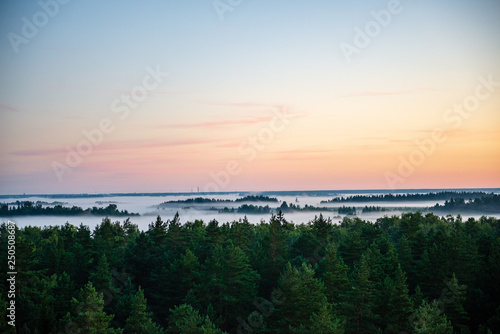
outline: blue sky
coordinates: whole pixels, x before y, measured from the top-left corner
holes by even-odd
[[[398,155],[411,153],[413,139],[440,124],[444,110],[474,91],[478,76],[493,75],[500,79],[500,45],[498,41],[500,5],[499,1],[400,1],[401,10],[369,45],[347,62],[339,46],[342,42],[353,43],[355,26],[362,28],[373,19],[370,11],[386,10],[390,1],[243,1],[220,19],[211,1],[72,1],[59,5],[59,9],[27,44],[21,44],[16,54],[7,36],[11,32],[21,35],[24,17],[31,21],[41,8],[37,1],[8,1],[0,4],[0,141],[0,191],[6,193],[33,192],[142,191],[182,191],[211,182],[210,173],[224,168],[227,161],[241,159],[236,147],[265,125],[256,121],[269,114],[269,108],[286,106],[294,115],[295,121],[266,146],[265,150],[222,190],[257,188],[386,188],[384,172],[396,167]],[[442,147],[442,156],[434,156],[401,187],[498,186],[498,169],[490,168],[498,162],[498,96],[497,92],[481,106],[482,114],[465,124],[453,140]],[[163,84],[105,139],[104,143],[61,181],[53,175],[52,161],[64,162],[67,146],[75,146],[82,138],[82,130],[92,128],[110,113],[111,102],[141,83],[147,68],[158,66],[170,74]],[[450,168],[454,177],[438,183],[446,163],[463,140],[476,143],[457,158],[459,165],[478,158],[478,170]],[[367,146],[375,147],[384,162],[370,168],[362,161],[372,158]],[[488,177],[475,182],[474,176],[486,169]],[[296,161],[310,159],[315,162],[312,168]],[[477,133],[491,133],[491,137],[478,139]],[[349,168],[338,167],[335,161],[343,161]],[[477,147],[487,147],[478,155]]]

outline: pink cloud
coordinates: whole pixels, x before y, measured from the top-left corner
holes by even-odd
[[[339,96],[343,98],[358,97],[371,97],[381,96],[404,95],[413,95],[418,94],[422,92],[448,92],[463,91],[461,90],[454,89],[438,88],[419,88],[421,89],[416,89],[397,91],[369,91],[361,92],[350,94]]]
[[[20,109],[16,107],[6,104],[4,104],[0,103],[0,110],[6,111],[9,112],[20,112]]]
[[[415,90],[409,90],[405,91],[401,91],[387,92],[382,92],[368,91],[351,94],[344,95],[340,96],[344,98],[357,97],[369,97],[380,96],[401,95],[408,95],[415,94]]]
[[[140,149],[143,150],[158,148],[169,147],[206,144],[216,141],[214,140],[203,140],[187,139],[185,140],[175,140],[164,142],[151,142],[147,143],[133,142],[124,142],[104,143],[98,146],[94,146],[94,151],[116,151]],[[65,154],[68,152],[65,147],[68,145],[75,149],[77,142],[75,143],[61,145],[61,148],[49,149],[40,149],[20,150],[8,152],[12,155],[29,157],[30,156],[43,156],[50,155]],[[86,139],[82,137],[82,140]]]
[[[59,118],[64,119],[76,120],[85,119],[85,117],[83,116],[73,115],[70,115],[66,116],[62,116]]]
[[[43,86],[47,89],[51,91],[60,91],[62,90],[61,87],[55,85],[49,84],[44,84]]]
[[[95,89],[101,92],[108,93],[112,93],[110,94],[115,95],[118,97],[123,95],[129,97],[127,96],[131,96],[131,89],[127,90],[108,89],[104,88],[99,88],[101,89]],[[153,90],[151,91],[146,91],[146,96],[148,97],[169,96],[173,96],[177,94],[172,91],[158,90]]]
[[[67,151],[63,149],[65,148],[61,148],[59,149],[41,149],[21,150],[13,151],[9,152],[9,154],[17,156],[27,156],[25,157],[32,156],[43,156],[47,155],[60,154],[65,152]]]
[[[229,126],[246,125],[252,125],[265,122],[268,122],[273,118],[269,117],[257,117],[255,118],[247,119],[229,120],[210,122],[191,123],[179,124],[166,125],[165,127],[170,128],[209,128]]]
[[[330,153],[333,151],[331,150],[326,149],[322,150],[316,150],[300,149],[297,149],[293,150],[289,150],[279,151],[275,151],[274,154],[309,154],[326,153]]]
[[[140,149],[149,149],[171,147],[181,146],[194,145],[205,144],[216,141],[212,140],[184,139],[186,140],[175,140],[164,142],[150,142],[146,143],[128,142],[117,142],[108,144],[104,144],[98,149],[109,151],[127,150]]]
[[[238,142],[239,143],[231,143],[216,145],[216,147],[221,148],[236,148],[240,146],[242,144]]]
[[[229,106],[240,107],[244,108],[253,107],[273,107],[280,106],[277,104],[264,103],[256,102],[220,102],[206,101],[202,101],[202,103],[210,105]]]
[[[273,115],[271,116],[266,116],[246,118],[227,120],[223,120],[207,122],[190,123],[172,124],[161,126],[159,127],[164,128],[213,128],[231,126],[239,126],[252,125],[262,123],[269,122],[277,116]],[[266,105],[267,108],[271,106],[275,109],[280,109],[280,111],[287,115],[287,118],[298,118],[303,117],[307,115],[306,113],[288,113],[287,106],[283,105]],[[277,110],[266,110],[266,114],[269,115],[269,111],[274,113]]]
[[[331,156],[335,152],[332,150],[315,150],[299,149],[292,150],[278,151],[272,152],[273,157],[269,160],[312,160],[323,159],[328,156]]]
[[[204,101],[200,102],[204,104],[226,107],[233,107],[245,109],[252,108],[260,109],[261,111],[270,112],[274,111],[277,109],[282,110],[288,108],[288,105],[277,103],[273,103],[251,102],[224,102]]]

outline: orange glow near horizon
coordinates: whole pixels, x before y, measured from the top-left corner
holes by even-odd
[[[349,2],[323,2],[312,7],[306,4],[249,4],[222,23],[203,6],[189,6],[183,3],[160,2],[146,9],[130,3],[119,7],[126,19],[99,15],[91,26],[80,14],[95,10],[84,2],[73,4],[81,10],[68,11],[16,53],[7,39],[0,40],[0,118],[0,194],[37,193],[126,192],[185,192],[198,187],[221,191],[327,189],[378,189],[500,187],[500,47],[496,31],[500,31],[499,2],[468,3],[446,0],[436,4],[432,2],[408,2],[400,16],[348,60],[339,46],[343,42],[353,43],[353,30],[380,6],[369,1]],[[14,17],[4,18],[0,33],[19,30],[17,17],[27,16],[26,7],[13,3],[4,7]],[[142,36],[126,43],[123,36]],[[169,20],[157,16],[159,12],[169,14]],[[296,22],[311,22],[299,29]]]

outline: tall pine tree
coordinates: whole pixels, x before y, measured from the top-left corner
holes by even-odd
[[[131,310],[131,315],[127,318],[123,333],[126,334],[163,334],[164,332],[159,325],[155,324],[152,319],[152,314],[146,311],[147,305],[147,301],[144,296],[143,290],[139,286],[139,289],[132,301]]]
[[[371,273],[368,261],[369,256],[366,253],[361,256],[361,260],[356,265],[351,280],[352,286],[348,293],[346,305],[345,309],[348,315],[347,324],[347,332],[351,333],[366,334],[374,333],[377,331],[376,322],[377,318],[374,312],[374,285],[371,279]]]
[[[74,311],[72,315],[68,313],[63,321],[65,324],[65,329],[71,329],[74,333],[83,334],[119,334],[123,331],[110,328],[109,325],[114,315],[108,315],[103,311],[104,303],[102,294],[97,293],[93,285],[90,282],[86,285],[80,291],[78,299],[73,298],[72,305]]]
[[[314,277],[315,273],[311,266],[305,263],[299,268],[292,267],[289,262],[280,278],[278,285],[279,293],[282,297],[281,302],[276,304],[276,310],[266,320],[267,333],[298,333],[327,332],[333,328],[333,333],[343,333],[343,319],[331,311],[331,306],[327,301],[325,294],[325,288],[322,282]]]
[[[316,271],[317,275],[323,282],[326,288],[326,295],[329,303],[338,307],[341,308],[345,300],[346,293],[349,287],[349,282],[347,274],[348,272],[348,267],[344,263],[342,259],[338,254],[336,244],[331,243],[326,246],[326,253],[319,263]]]
[[[453,334],[453,328],[451,324],[446,317],[441,311],[439,307],[437,301],[429,305],[425,300],[420,307],[416,311],[413,317],[413,330],[415,334]]]

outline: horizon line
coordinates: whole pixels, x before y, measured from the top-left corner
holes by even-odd
[[[194,191],[188,192],[122,192],[82,193],[74,193],[30,194],[0,194],[0,198],[17,197],[42,197],[71,196],[75,197],[82,196],[108,197],[115,196],[129,196],[133,195],[142,196],[168,196],[192,194],[213,194],[215,195],[241,193],[276,193],[321,192],[359,192],[363,191],[372,192],[380,191],[389,192],[394,192],[441,191],[455,191],[486,190],[496,190],[500,191],[500,187],[496,187],[486,188],[482,187],[476,188],[471,188],[468,187],[464,188],[417,188],[395,189],[384,189],[380,188],[374,189],[332,189],[310,190],[261,190],[257,191],[247,190],[222,191],[218,192],[198,192]]]

